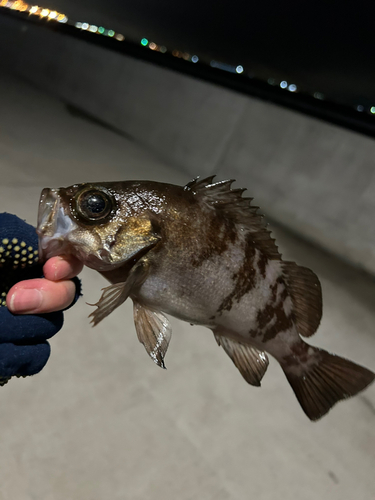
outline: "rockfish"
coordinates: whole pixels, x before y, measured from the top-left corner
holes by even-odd
[[[251,199],[242,196],[244,189],[231,189],[232,179],[213,183],[213,177],[192,180],[185,187],[149,181],[86,183],[58,189],[43,189],[41,196],[37,229],[40,239],[40,257],[42,261],[56,255],[73,254],[87,266],[100,272],[111,284],[104,291],[91,316],[94,326],[130,297],[134,305],[134,321],[138,337],[155,363],[162,367],[171,336],[171,326],[165,314],[211,329],[219,346],[223,348],[249,385],[259,386],[269,362],[268,353],[279,362],[306,415],[312,420],[320,419],[338,401],[354,395],[373,381],[375,374],[352,362],[305,343],[301,337],[310,337],[318,328],[322,313],[321,283],[312,271],[293,262],[283,261],[276,245]]]

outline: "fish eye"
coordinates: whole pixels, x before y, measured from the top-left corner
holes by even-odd
[[[77,211],[82,217],[91,221],[99,221],[104,219],[111,213],[113,206],[112,200],[109,195],[105,192],[94,189],[90,189],[85,191],[80,194],[77,199],[76,204]]]

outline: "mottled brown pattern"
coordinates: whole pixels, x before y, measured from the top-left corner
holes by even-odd
[[[263,342],[267,342],[272,339],[276,337],[276,335],[282,331],[286,331],[293,327],[293,319],[291,315],[287,316],[284,311],[282,302],[278,307],[274,309],[274,315],[276,315],[276,321],[273,326],[267,329],[263,337]]]
[[[258,264],[258,268],[261,275],[264,279],[266,276],[266,268],[268,261],[267,256],[262,252],[259,253]]]
[[[241,266],[236,273],[233,274],[232,279],[235,284],[232,290],[223,301],[216,312],[221,313],[224,311],[230,311],[235,301],[239,302],[241,298],[255,286],[256,270],[254,266],[254,262],[256,251],[251,238],[249,235],[245,242],[244,251],[244,258]]]
[[[270,300],[263,309],[259,310],[257,316],[257,328],[249,331],[250,336],[254,338],[259,336],[261,333],[263,334],[262,341],[267,342],[276,337],[279,332],[289,330],[293,325],[293,314],[286,316],[283,306],[284,300],[289,296],[286,288],[283,289],[279,296],[277,295],[279,286],[284,284],[283,280],[280,276],[271,287],[271,295]],[[266,327],[275,318],[273,325],[268,328]]]
[[[283,361],[289,366],[294,366],[298,365],[302,363],[306,363],[309,357],[308,353],[309,345],[301,340],[291,346],[292,354],[284,356]]]
[[[204,261],[210,258],[214,255],[221,255],[227,250],[229,245],[235,243],[237,236],[237,232],[236,227],[233,221],[226,219],[220,215],[215,214],[208,225],[201,225],[206,231],[197,232],[196,236],[199,242],[198,251],[191,257],[191,263],[193,267],[198,267],[202,265]]]

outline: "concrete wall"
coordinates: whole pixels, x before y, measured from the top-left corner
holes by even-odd
[[[227,177],[236,178],[239,186],[248,188],[249,194],[268,216],[298,232],[305,237],[370,272],[375,273],[375,171],[374,167],[375,143],[372,139],[274,105],[137,60],[127,57],[33,26],[0,17],[0,64],[5,68],[123,131],[175,167],[188,172],[193,176],[217,173],[220,179]]]

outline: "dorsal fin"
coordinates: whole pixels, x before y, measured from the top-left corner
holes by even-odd
[[[283,273],[287,286],[288,291],[291,297],[293,306],[293,313],[299,333],[304,337],[308,337],[314,334],[320,324],[322,313],[322,297],[321,286],[318,277],[310,269],[299,266],[293,262],[282,262]]]
[[[187,184],[183,189],[188,190],[214,208],[221,211],[224,216],[234,221],[235,223],[243,225],[251,235],[252,238],[257,247],[271,260],[280,260],[281,256],[275,243],[275,239],[271,238],[271,233],[264,222],[264,216],[257,213],[258,207],[250,205],[253,198],[242,197],[243,192],[247,189],[230,189],[234,180],[226,180],[213,183],[214,175],[204,179],[196,178]]]

